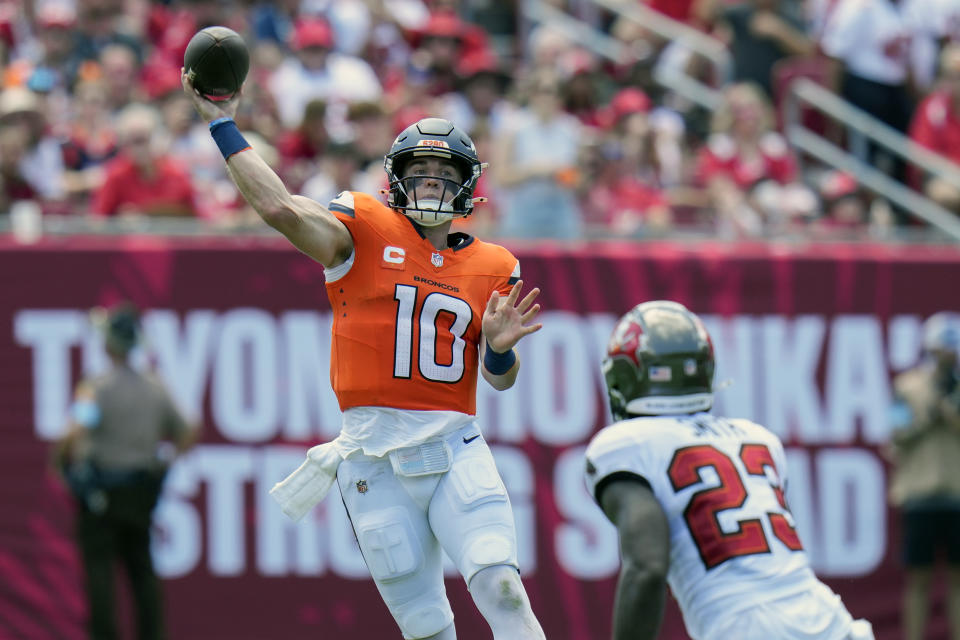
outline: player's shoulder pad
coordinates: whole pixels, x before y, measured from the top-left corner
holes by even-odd
[[[479,252],[483,257],[484,261],[488,265],[492,275],[500,275],[504,277],[508,280],[508,284],[515,284],[521,277],[520,265],[519,261],[509,250],[502,246],[494,243],[478,241]]]
[[[519,280],[521,276],[520,265],[519,260],[516,261],[513,271],[512,271],[507,284],[515,284]]]
[[[726,421],[740,429],[750,436],[755,437],[765,438],[779,442],[779,438],[774,432],[759,424],[750,420],[741,418],[724,418]]]
[[[593,436],[588,447],[587,453],[599,454],[612,449],[621,448],[630,444],[640,444],[657,437],[666,430],[677,425],[671,424],[670,418],[648,417],[637,417],[615,423],[606,427]]]
[[[343,191],[331,202],[329,208],[336,216],[349,225],[352,220],[361,220],[372,226],[378,226],[386,224],[396,216],[396,212],[388,207],[372,195],[360,192]]]
[[[329,203],[328,209],[332,212],[344,214],[352,218],[356,217],[356,206],[354,193],[349,191],[343,191]]]

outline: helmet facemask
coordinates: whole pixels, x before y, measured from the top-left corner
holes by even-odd
[[[462,183],[447,177],[423,174],[394,179],[397,174],[392,174],[390,183],[391,191],[401,197],[393,199],[406,201],[404,205],[399,207],[397,203],[391,203],[392,207],[399,210],[423,226],[437,226],[455,218],[468,216],[470,211],[458,210],[457,203],[466,199],[466,194],[473,191],[469,187],[469,183]],[[427,180],[436,183],[436,196],[432,193],[419,197],[418,192],[423,192],[424,184]]]

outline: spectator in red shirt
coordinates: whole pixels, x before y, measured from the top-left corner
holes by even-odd
[[[728,181],[743,190],[762,180],[771,179],[783,184],[795,181],[797,173],[796,162],[784,138],[773,129],[773,113],[769,102],[756,85],[741,83],[732,86],[726,93],[723,104],[714,116],[712,125],[713,133],[699,153],[697,167],[697,176],[700,183],[708,187],[720,180]]]
[[[413,35],[413,42],[415,49],[410,58],[407,76],[407,81],[420,86],[431,96],[441,96],[457,88],[456,62],[467,52],[465,37],[468,27],[455,13],[441,12],[432,14],[424,26]]]
[[[637,178],[632,169],[631,164],[624,156],[621,146],[613,142],[608,142],[595,149],[592,183],[584,199],[584,216],[587,223],[604,227],[607,231],[621,236],[667,232],[672,226],[672,214],[665,195],[658,189]]]
[[[773,129],[773,113],[771,105],[758,86],[748,83],[732,85],[726,92],[723,103],[714,116],[712,134],[698,154],[696,173],[697,181],[706,188],[713,209],[718,213],[720,226],[737,234],[762,232],[764,222],[747,202],[747,195],[754,186],[770,181],[785,187],[797,181],[797,167],[795,159],[784,138]]]
[[[960,45],[952,44],[946,47],[941,56],[941,65],[940,86],[923,101],[917,109],[911,122],[909,134],[912,140],[922,146],[947,157],[960,166]],[[923,179],[917,171],[913,178],[914,184],[918,186],[922,183],[923,189],[927,195],[946,208],[960,212],[960,189],[947,181],[936,177]]]
[[[321,99],[312,99],[304,107],[303,119],[297,128],[284,132],[277,141],[277,150],[280,155],[280,174],[293,189],[299,189],[309,177],[316,172],[319,160],[327,146],[329,138],[325,122],[326,114],[326,102]]]
[[[600,115],[605,130],[601,143],[592,147],[591,162],[592,183],[584,200],[585,215],[589,223],[602,224],[615,233],[624,234],[659,232],[668,230],[672,225],[673,217],[668,198],[663,189],[665,183],[663,179],[664,165],[669,164],[671,152],[663,153],[671,144],[651,123],[650,112],[653,104],[648,96],[638,88],[629,87],[619,91]]]
[[[141,214],[151,216],[195,216],[197,212],[194,195],[188,173],[164,152],[159,114],[152,108],[141,104],[132,104],[124,109],[118,118],[117,131],[120,153],[107,165],[105,181],[93,195],[92,212],[98,216]]]

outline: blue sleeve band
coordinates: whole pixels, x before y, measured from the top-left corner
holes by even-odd
[[[488,372],[494,375],[501,375],[506,373],[512,368],[516,361],[516,354],[512,348],[506,352],[502,353],[495,352],[487,341],[483,363]]]
[[[218,118],[210,122],[208,126],[211,132],[212,132],[215,127],[220,124],[228,122],[235,122],[231,117],[224,117]]]
[[[229,159],[233,155],[239,152],[250,148],[250,144],[245,140],[233,120],[229,118],[220,118],[210,123],[210,128],[211,134],[225,160]]]

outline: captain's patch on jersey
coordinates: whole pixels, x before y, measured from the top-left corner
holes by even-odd
[[[382,257],[381,266],[387,268],[399,270],[404,270],[405,256],[406,252],[402,247],[388,246],[384,248]]]

